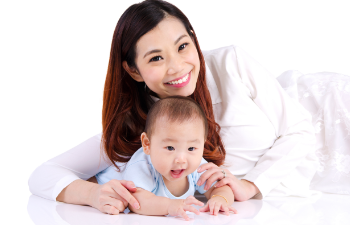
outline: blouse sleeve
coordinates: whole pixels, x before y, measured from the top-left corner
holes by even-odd
[[[56,201],[57,197],[62,190],[72,182],[78,179],[86,180],[110,166],[111,164],[104,156],[101,150],[101,134],[99,134],[90,138],[84,142],[62,154],[44,163],[34,170],[29,179],[28,183],[31,193],[44,198]]]
[[[243,84],[249,89],[251,97],[254,102],[266,115],[274,127],[277,138],[271,147],[258,161],[253,169],[251,170],[242,178],[252,182],[259,188],[261,197],[265,196],[288,176],[303,160],[306,156],[314,150],[315,138],[311,115],[298,103],[289,97],[282,88],[276,79],[270,73],[251,57],[238,47],[234,47],[233,53],[227,55],[231,57],[232,62],[237,63],[237,70]]]

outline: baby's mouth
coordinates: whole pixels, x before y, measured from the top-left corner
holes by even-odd
[[[186,169],[181,169],[177,170],[171,170],[171,175],[173,178],[177,178],[182,177],[180,176],[184,173],[182,172]]]

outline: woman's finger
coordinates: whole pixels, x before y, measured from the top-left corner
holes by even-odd
[[[207,170],[214,167],[216,167],[218,166],[210,162],[208,163],[202,164],[197,170],[198,173],[203,172],[201,171]]]
[[[135,185],[132,181],[120,180],[120,183],[126,188],[130,191],[132,192],[136,192],[137,190],[136,186]]]
[[[200,177],[197,183],[197,185],[201,186],[201,185],[205,183],[208,178],[213,174],[217,172],[222,171],[222,169],[218,167],[213,167],[215,168],[211,168],[205,171]]]
[[[108,205],[104,205],[102,208],[102,212],[112,215],[118,215],[120,211],[116,208],[114,206]]]
[[[140,206],[138,202],[130,193],[119,181],[117,183],[115,179],[115,182],[112,183],[112,189],[128,202],[130,204],[135,208],[138,209],[140,208]]]
[[[205,188],[203,189],[207,190],[211,187],[213,183],[222,179],[223,179],[223,174],[220,170],[219,172],[217,172],[211,175],[206,182]],[[215,186],[216,188],[216,185]]]
[[[223,179],[222,179],[215,184],[215,187],[220,187],[226,185],[227,185],[231,186],[233,182],[231,178],[227,177]]]
[[[102,202],[104,203],[101,203],[105,206],[106,205],[112,206],[118,210],[119,212],[123,212],[125,210],[126,206],[124,204],[121,200],[109,197],[109,198]]]

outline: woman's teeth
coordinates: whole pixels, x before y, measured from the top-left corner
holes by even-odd
[[[182,84],[180,83],[186,82],[189,76],[189,74],[186,75],[186,76],[181,79],[174,81],[166,83],[168,84]]]

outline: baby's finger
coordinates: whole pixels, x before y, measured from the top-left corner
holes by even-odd
[[[201,212],[205,212],[209,211],[209,206],[207,203],[206,205],[198,210]]]
[[[186,205],[188,206],[184,206],[183,209],[186,211],[192,212],[196,214],[197,215],[201,214],[200,213],[197,209],[190,205]]]
[[[236,214],[239,212],[234,208],[231,206],[230,206],[228,207],[230,211],[232,211]]]
[[[220,209],[221,208],[221,204],[216,203],[214,207],[214,215],[217,216]]]
[[[222,206],[222,210],[224,211],[225,215],[229,216],[230,215],[229,210],[230,209],[226,206]]]
[[[188,221],[189,219],[188,214],[187,216],[186,212],[182,209],[179,210],[179,215],[184,218],[184,219]]]
[[[185,203],[188,205],[195,204],[193,205],[203,206],[204,204],[204,203],[196,199],[195,197],[191,196],[189,197],[185,200]]]
[[[215,202],[210,202],[212,203],[209,203],[210,214],[213,215],[214,213]]]

